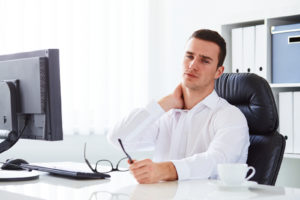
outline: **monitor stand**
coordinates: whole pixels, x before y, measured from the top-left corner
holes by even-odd
[[[2,80],[0,80],[0,114],[0,139],[4,139],[5,140],[0,143],[0,153],[1,153],[7,150],[13,146],[18,140],[22,134],[18,134],[17,110],[17,89],[18,81],[12,80],[8,81]]]
[[[22,134],[23,130],[18,135],[17,111],[17,102],[18,80],[0,80],[0,121],[0,139],[4,139],[0,144],[0,153],[4,152],[13,146],[18,140]],[[31,172],[23,170],[0,170],[0,181],[21,181],[37,179],[39,177],[39,173],[32,171]],[[25,123],[24,129],[26,126],[26,121]]]

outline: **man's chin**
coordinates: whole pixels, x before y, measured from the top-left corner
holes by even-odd
[[[188,89],[194,90],[198,88],[196,84],[192,83],[191,82],[187,80],[183,80],[182,82],[182,86]]]

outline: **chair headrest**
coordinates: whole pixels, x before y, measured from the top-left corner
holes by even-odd
[[[215,85],[215,89],[219,96],[227,100],[231,104],[236,106],[242,111],[246,118],[248,123],[249,129],[250,134],[262,135],[266,135],[273,134],[277,130],[278,126],[278,115],[276,106],[272,91],[267,81],[261,77],[255,74],[251,73],[224,73],[220,78],[216,80]]]

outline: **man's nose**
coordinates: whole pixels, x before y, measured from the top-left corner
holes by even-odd
[[[196,59],[195,59],[191,61],[189,65],[189,69],[198,69],[198,64]]]

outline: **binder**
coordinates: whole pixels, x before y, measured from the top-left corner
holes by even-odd
[[[236,29],[232,29],[232,72],[235,73],[239,73],[244,72],[243,67],[243,54],[242,56],[243,48],[243,28],[234,28]]]
[[[251,26],[249,27],[244,27],[243,30],[243,72],[246,72],[255,73],[255,26]]]
[[[279,92],[279,132],[283,135],[288,137],[286,144],[285,153],[293,153],[293,145],[294,141],[293,132],[293,92]]]
[[[266,33],[266,29],[265,25],[259,25],[255,26],[255,66],[254,73],[266,79],[267,79],[267,46]]]
[[[292,24],[276,26],[272,26],[271,32],[272,34],[272,47],[271,51],[272,55],[272,83],[300,83],[300,66],[299,68],[300,58],[299,54],[300,50],[300,23]]]
[[[300,92],[299,91],[295,92],[294,93],[293,98],[294,96],[293,103],[293,117],[294,135],[294,153],[300,153]]]

